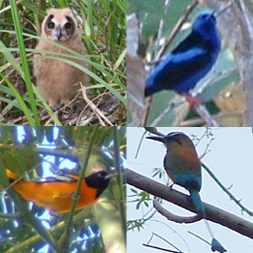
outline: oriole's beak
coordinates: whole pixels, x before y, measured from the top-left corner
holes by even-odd
[[[162,136],[149,136],[145,138],[153,140],[160,142],[165,143],[164,137]]]

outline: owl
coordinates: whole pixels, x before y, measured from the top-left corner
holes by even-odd
[[[34,55],[33,62],[33,70],[37,85],[40,93],[52,107],[58,106],[62,103],[66,103],[76,95],[77,91],[80,87],[80,82],[87,86],[88,76],[86,75],[78,69],[70,65],[59,60],[47,58],[48,53],[70,54],[67,50],[58,46],[62,46],[75,51],[85,56],[86,50],[81,39],[80,17],[77,16],[70,8],[58,9],[48,9],[47,15],[44,19],[41,26],[41,34],[40,39],[36,47],[36,49],[41,51]],[[73,61],[87,68],[87,65],[83,62],[69,58],[68,60]],[[52,42],[57,43],[55,46]]]

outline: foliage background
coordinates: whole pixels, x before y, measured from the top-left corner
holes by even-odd
[[[72,155],[82,166],[86,157],[87,147],[94,131],[94,127],[44,127],[32,129],[28,127],[5,127],[0,128],[0,210],[0,252],[31,252],[32,249],[38,252],[53,252],[51,247],[43,241],[37,238],[38,234],[35,229],[37,225],[29,226],[28,217],[36,217],[46,230],[53,228],[56,232],[53,233],[56,242],[63,233],[64,229],[62,221],[66,219],[68,215],[55,215],[33,204],[23,203],[29,208],[29,212],[23,216],[16,219],[6,219],[1,215],[21,212],[20,205],[10,199],[4,190],[9,184],[5,177],[4,169],[10,168],[21,176],[28,172],[29,177],[37,180],[41,180],[46,177],[53,177],[55,174],[60,175],[67,172],[78,173],[78,168],[74,167],[68,162],[64,162],[62,158],[54,156],[42,156],[38,154],[41,147],[52,151],[61,152],[65,158],[73,160]],[[97,204],[83,209],[74,215],[74,228],[71,234],[71,252],[82,252],[93,253],[104,252],[105,248],[110,252],[125,252],[125,200],[124,187],[118,177],[112,179],[109,186],[103,194]],[[94,144],[85,175],[90,174],[96,168],[110,169],[115,166],[115,157],[113,144],[114,136],[112,128],[97,128]],[[125,129],[122,128],[117,130],[117,137],[119,145],[120,157],[120,165],[123,166],[125,157]],[[55,165],[47,167],[48,163],[41,163],[46,160],[50,161]]]
[[[32,125],[41,123],[45,124],[60,123],[60,122],[43,100],[32,88],[32,83],[36,84],[32,76],[31,59],[34,48],[40,32],[40,24],[44,17],[48,8],[53,7],[59,8],[68,6],[74,8],[83,19],[83,33],[82,38],[87,50],[87,56],[70,53],[69,56],[76,57],[89,63],[91,67],[89,75],[91,76],[91,85],[88,90],[89,98],[104,114],[107,119],[113,123],[124,124],[125,117],[126,95],[125,67],[124,63],[125,49],[125,22],[126,0],[114,0],[110,1],[104,0],[83,0],[79,1],[73,0],[61,0],[57,1],[51,0],[44,1],[40,0],[27,1],[27,0],[14,1],[0,0],[0,111],[2,112],[0,116],[0,123],[21,123],[28,122]],[[81,113],[82,117],[80,120],[80,112],[73,113],[69,108],[62,109],[63,116],[60,118],[63,124],[73,125],[90,124],[100,123],[96,114],[83,101]],[[40,121],[38,114],[43,109],[47,112],[49,116],[44,115]],[[16,33],[17,29],[26,33],[23,39],[21,34]],[[57,60],[61,60],[62,56],[56,55]],[[83,69],[84,73],[88,69]],[[24,47],[22,41],[24,39]]]

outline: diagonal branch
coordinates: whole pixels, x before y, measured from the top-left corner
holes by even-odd
[[[149,193],[153,195],[168,201],[195,213],[196,213],[189,196],[186,195],[174,190],[169,190],[168,187],[151,179],[150,179],[135,172],[133,170],[127,169],[126,174],[127,183]],[[212,205],[203,202],[206,212],[206,219],[219,224],[228,228],[234,231],[253,239],[253,224],[235,215]]]
[[[253,212],[246,207],[240,202],[242,201],[238,199],[224,186],[223,185],[210,169],[203,163],[201,163],[202,166],[212,178],[218,185],[229,197],[229,198],[233,201],[241,208],[242,212],[246,212],[248,215],[253,216]]]

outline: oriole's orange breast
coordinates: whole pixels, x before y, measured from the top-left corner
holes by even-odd
[[[60,213],[64,213],[70,211],[72,204],[73,200],[73,196],[75,192],[77,187],[77,181],[69,182],[38,182],[26,181],[22,181],[17,183],[13,186],[14,190],[18,192],[22,197],[28,201],[31,201],[41,207],[46,208],[54,212]],[[97,190],[88,186],[84,180],[83,181],[81,187],[81,191],[79,199],[76,210],[84,207],[95,202],[97,198],[96,197]]]

